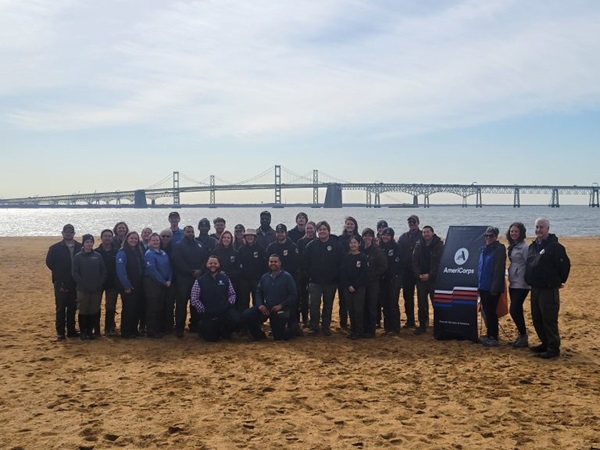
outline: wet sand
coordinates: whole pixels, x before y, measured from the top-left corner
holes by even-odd
[[[73,339],[56,343],[54,329],[54,304],[50,275],[44,263],[48,246],[60,238],[0,238],[0,281],[2,325],[0,329],[0,449],[47,449],[174,448],[213,449],[245,448],[338,449],[364,448],[443,449],[581,449],[600,448],[600,347],[598,293],[600,289],[600,238],[561,238],[573,263],[570,279],[561,293],[560,329],[563,341],[561,358],[547,361],[534,358],[528,349],[513,349],[506,344],[516,332],[508,316],[501,320],[501,347],[489,349],[466,341],[434,341],[430,332],[419,337],[404,329],[400,336],[350,342],[341,331],[330,337],[303,337],[287,343],[268,341],[252,343],[241,337],[231,342],[208,344],[189,334],[182,340],[169,336],[161,340],[140,339],[133,341],[103,337],[92,342]],[[531,342],[537,343],[526,301],[526,314]]]

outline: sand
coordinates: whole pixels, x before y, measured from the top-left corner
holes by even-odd
[[[219,449],[239,448],[344,449],[358,448],[449,449],[581,449],[600,448],[600,346],[598,294],[600,287],[600,238],[562,239],[572,260],[571,277],[562,292],[560,324],[563,341],[561,358],[547,361],[534,358],[528,349],[512,349],[506,343],[516,332],[508,316],[502,319],[501,347],[489,349],[466,341],[435,341],[430,333],[419,337],[404,329],[400,336],[350,342],[340,331],[331,337],[304,337],[288,343],[236,341],[208,344],[189,334],[182,341],[170,336],[162,340],[139,339],[134,341],[103,337],[93,342],[71,339],[56,343],[54,329],[54,302],[49,272],[44,263],[47,248],[59,238],[0,238],[0,281],[2,325],[0,329],[0,449],[55,449],[168,448]],[[530,334],[534,335],[527,305],[526,312]]]

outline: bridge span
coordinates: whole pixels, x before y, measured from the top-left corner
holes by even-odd
[[[412,196],[412,206],[429,208],[431,195],[443,193],[454,194],[462,198],[462,206],[467,207],[467,200],[471,197],[475,197],[475,207],[479,208],[483,207],[483,195],[512,194],[514,207],[521,207],[521,194],[549,195],[549,207],[560,207],[560,195],[581,195],[589,197],[589,207],[600,207],[599,183],[586,186],[521,185],[451,184],[417,183],[353,183],[326,176],[324,180],[320,179],[318,169],[307,175],[298,175],[284,168],[284,172],[291,180],[282,182],[282,167],[275,164],[274,169],[270,169],[251,179],[236,183],[217,183],[216,176],[210,175],[206,181],[197,181],[189,178],[194,184],[187,186],[180,186],[180,173],[177,171],[150,187],[139,189],[123,191],[101,192],[15,198],[0,198],[0,207],[39,207],[128,206],[143,208],[155,205],[158,198],[170,198],[174,207],[180,206],[182,194],[205,192],[209,193],[209,206],[216,207],[216,193],[227,191],[270,190],[274,192],[273,207],[282,207],[282,192],[294,189],[312,190],[312,207],[339,208],[343,206],[342,191],[365,191],[365,206],[377,208],[381,206],[381,195],[387,193],[404,193]],[[272,171],[273,182],[256,182],[260,178],[269,176]],[[325,201],[321,204],[319,200],[319,192],[322,188],[326,190]],[[157,186],[168,180],[169,186]]]

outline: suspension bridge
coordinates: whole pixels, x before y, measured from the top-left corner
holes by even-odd
[[[462,206],[467,207],[469,197],[475,197],[475,207],[481,208],[483,204],[483,195],[512,195],[514,207],[521,207],[521,195],[548,195],[550,207],[560,207],[560,197],[564,195],[586,196],[589,200],[589,207],[600,207],[599,183],[586,186],[519,185],[453,184],[413,183],[386,183],[382,182],[360,183],[345,181],[316,170],[305,174],[298,174],[280,165],[275,165],[248,179],[237,182],[229,182],[211,175],[202,180],[195,179],[176,171],[150,186],[144,188],[122,191],[83,193],[15,198],[0,198],[0,207],[65,207],[128,206],[142,208],[155,206],[157,200],[165,198],[172,199],[171,206],[182,206],[181,198],[186,194],[204,192],[209,194],[209,207],[217,207],[217,193],[228,191],[272,190],[274,194],[273,207],[283,207],[282,192],[295,189],[302,189],[312,191],[312,207],[339,208],[343,206],[342,191],[365,191],[365,207],[381,208],[381,195],[391,193],[402,193],[412,195],[412,203],[406,206],[429,208],[431,196],[443,193],[456,195],[462,198]],[[324,202],[320,202],[319,196],[321,190],[325,190]]]

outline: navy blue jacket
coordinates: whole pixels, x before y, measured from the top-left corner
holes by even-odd
[[[292,276],[286,270],[281,270],[274,278],[271,272],[263,274],[260,280],[257,289],[257,295],[255,301],[255,307],[265,305],[269,310],[275,306],[281,304],[283,310],[288,311],[296,303],[297,295],[297,289],[296,284]]]

